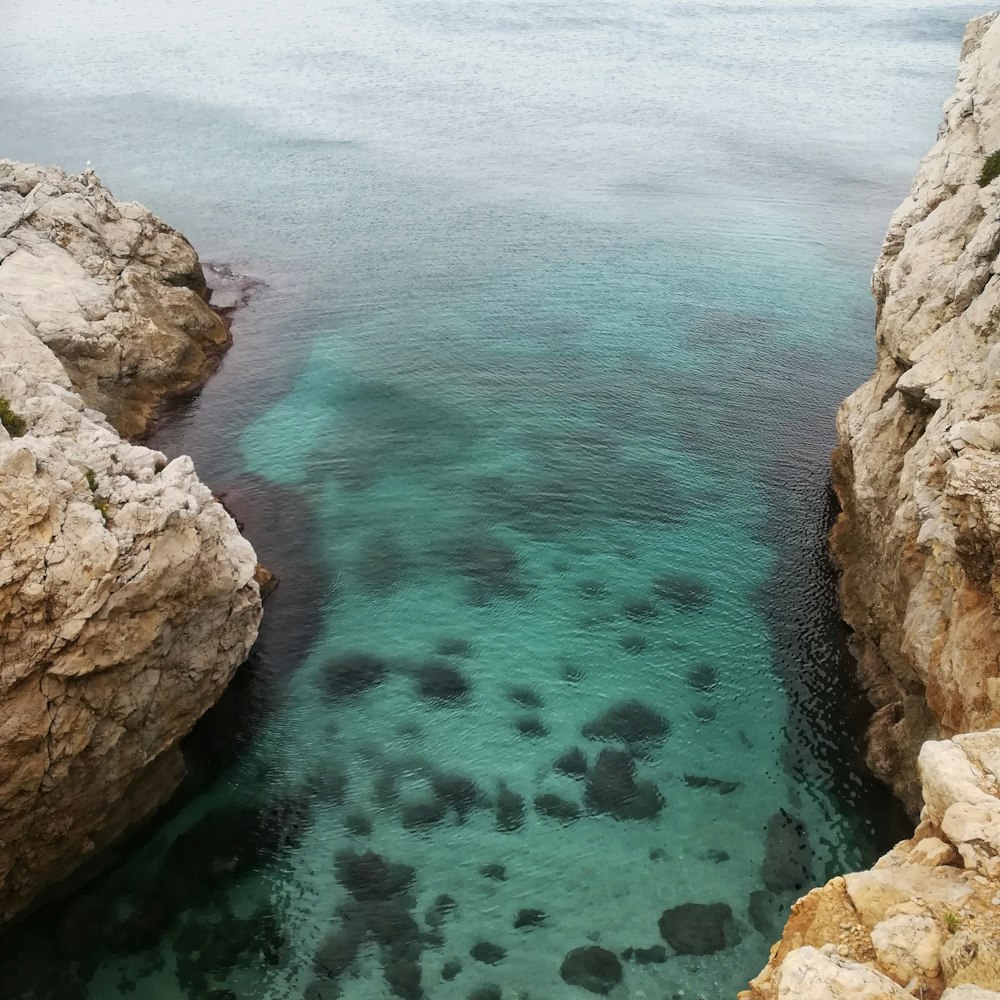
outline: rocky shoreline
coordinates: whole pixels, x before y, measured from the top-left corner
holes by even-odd
[[[0,159],[0,506],[7,514],[0,527],[0,694],[4,707],[0,729],[0,922],[16,915],[162,805],[175,790],[185,770],[178,743],[221,694],[256,638],[261,615],[260,577],[253,549],[184,456],[174,459],[136,444],[165,398],[193,390],[207,378],[230,342],[227,324],[207,305],[207,286],[195,252],[183,238],[139,205],[117,202],[91,171],[77,176]]]
[[[868,763],[920,820],[913,837],[897,845],[868,871],[839,877],[798,901],[765,969],[741,1000],[825,1000],[829,998],[983,1000],[1000,999],[1000,777],[1000,725],[1000,663],[998,635],[1000,512],[1000,276],[1000,181],[987,172],[987,159],[1000,148],[1000,14],[975,18],[966,29],[955,93],[947,103],[937,143],[922,163],[910,195],[894,215],[872,281],[877,307],[877,361],[874,376],[842,404],[832,475],[842,510],[830,539],[840,570],[843,617],[852,628],[861,677],[876,710],[868,735]]]

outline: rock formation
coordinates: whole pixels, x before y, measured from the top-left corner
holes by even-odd
[[[913,996],[930,1000],[1000,1000],[1000,729],[924,744],[918,762],[926,804],[913,839],[901,842],[867,871],[836,878],[796,902],[781,940],[772,949],[769,963],[740,1000],[912,1000]]]
[[[956,91],[947,103],[938,141],[921,165],[910,194],[894,215],[872,280],[877,309],[877,364],[874,376],[843,403],[838,416],[833,480],[843,511],[833,531],[833,551],[843,571],[841,592],[844,618],[853,629],[863,678],[877,709],[870,731],[869,763],[915,813],[920,808],[915,758],[923,740],[1000,725],[1000,566],[995,559],[1000,541],[1000,276],[1000,179],[980,186],[986,156],[1000,149],[1000,23],[995,13],[972,21],[966,33]]]
[[[196,255],[186,241],[138,205],[117,203],[91,172],[79,177],[0,160],[0,525],[0,921],[7,920],[168,799],[184,772],[178,742],[219,696],[255,640],[261,609],[254,551],[184,457],[173,460],[121,437],[143,431],[160,397],[198,383],[229,336],[202,298],[204,283]]]
[[[87,406],[100,411],[123,436],[134,437],[144,432],[162,397],[196,389],[212,371],[230,341],[227,328],[207,304],[207,287],[198,259],[189,242],[138,204],[117,202],[91,171],[74,178],[58,170],[0,161],[0,299],[30,323],[37,338],[56,354],[72,385]]]
[[[869,763],[915,813],[921,811],[917,831],[866,871],[836,878],[798,901],[765,969],[740,1000],[1000,1000],[1000,728],[1000,670],[1000,266],[1000,183],[985,167],[1000,147],[1000,15],[990,14],[968,24],[955,94],[947,103],[937,143],[922,163],[912,190],[892,220],[872,282],[877,305],[877,366],[874,374],[839,410],[833,481],[843,509],[831,538],[841,570],[843,615],[853,629],[863,679],[877,708],[869,734]]]

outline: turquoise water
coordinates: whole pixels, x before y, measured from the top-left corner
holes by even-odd
[[[430,998],[588,996],[559,975],[568,952],[595,944],[618,955],[623,972],[610,997],[731,997],[763,964],[790,900],[834,873],[868,863],[894,834],[898,817],[859,767],[858,717],[822,545],[829,514],[826,465],[835,406],[871,366],[871,316],[866,281],[887,218],[932,136],[970,6],[668,3],[305,3],[296,13],[251,3],[234,12],[187,0],[164,12],[14,0],[0,48],[0,129],[8,156],[74,165],[88,158],[120,197],[139,197],[185,231],[204,254],[264,282],[235,325],[236,345],[214,381],[156,432],[157,447],[191,453],[282,579],[252,663],[189,749],[195,778],[187,795],[97,882],[1,941],[4,977],[15,997]],[[555,761],[574,747],[583,752],[586,780]],[[668,913],[691,902],[729,907]]]

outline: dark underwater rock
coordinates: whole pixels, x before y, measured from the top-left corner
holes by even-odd
[[[741,783],[703,776],[686,774],[683,777],[684,782],[688,787],[695,788],[704,788],[716,792],[721,795],[726,795],[741,787]]]
[[[655,710],[635,699],[618,703],[582,727],[582,734],[587,738],[608,742],[620,741],[630,747],[645,748],[661,744],[670,734],[670,725],[667,719]]]
[[[543,707],[543,700],[533,688],[526,686],[518,686],[511,689],[509,693],[509,697],[513,702],[521,707],[528,709],[539,709]]]
[[[774,892],[789,890],[800,891],[812,883],[812,855],[805,827],[801,820],[781,808],[769,820],[766,827],[765,854],[762,866],[762,879],[766,888]]]
[[[418,667],[416,671],[417,688],[420,695],[429,700],[440,703],[454,703],[462,700],[469,694],[469,684],[462,672],[446,661],[429,661]]]
[[[387,986],[392,994],[406,1000],[419,1000],[423,995],[421,987],[422,970],[419,962],[405,958],[392,958],[384,965],[384,975]]]
[[[541,815],[567,824],[580,818],[581,808],[575,803],[556,795],[547,793],[537,796],[534,800],[535,810]]]
[[[607,995],[623,978],[623,971],[620,961],[614,953],[600,947],[592,945],[571,950],[565,957],[560,967],[560,976],[567,984],[579,987],[599,995]]]
[[[711,722],[715,720],[717,716],[717,711],[714,706],[708,705],[696,705],[693,710],[693,714],[700,722]]]
[[[623,614],[632,621],[641,622],[651,620],[657,617],[659,612],[655,604],[651,599],[644,597],[637,597],[625,601],[622,607]]]
[[[496,818],[497,828],[504,832],[514,832],[523,826],[525,815],[525,802],[524,797],[510,790],[505,783],[501,781],[496,802]]]
[[[654,593],[680,610],[688,612],[703,610],[712,601],[712,593],[710,587],[695,576],[687,574],[665,574],[655,578],[653,584]]]
[[[409,866],[388,862],[381,856],[371,851],[361,854],[347,850],[337,853],[335,860],[335,874],[338,882],[359,902],[389,900],[406,892],[414,882],[415,872]]]
[[[360,836],[369,836],[372,831],[372,823],[369,817],[362,813],[358,812],[347,814],[344,819],[344,827],[351,833]]]
[[[481,802],[481,795],[474,781],[464,775],[453,773],[436,773],[431,780],[432,788],[436,797],[457,813],[460,822],[464,822],[469,812]]]
[[[480,869],[480,874],[487,878],[497,881],[505,881],[507,876],[505,866],[496,863],[483,865]]]
[[[500,987],[492,984],[488,984],[473,989],[468,995],[467,1000],[502,1000],[502,992]]]
[[[739,941],[730,907],[723,903],[704,904],[700,903],[687,903],[664,911],[659,920],[660,934],[677,953],[687,955],[703,955],[712,954],[732,946]]]
[[[387,674],[387,667],[384,661],[373,655],[361,652],[350,652],[330,660],[325,666],[322,683],[325,692],[334,699],[345,699],[357,696],[383,682]]]
[[[640,654],[648,648],[648,641],[644,635],[634,632],[627,633],[620,637],[619,644],[624,651],[631,654],[636,655]]]
[[[708,663],[701,663],[690,670],[687,677],[687,683],[693,689],[705,693],[713,691],[718,686],[718,671]]]
[[[585,676],[584,672],[581,668],[574,664],[563,664],[561,671],[562,679],[568,683],[576,684],[583,680]]]
[[[547,915],[543,910],[527,908],[519,910],[514,920],[513,925],[515,929],[521,929],[541,926],[547,919]]]
[[[641,820],[654,818],[663,806],[663,797],[651,782],[636,780],[636,765],[630,754],[620,750],[606,749],[601,752],[586,778],[584,802],[590,812],[606,814],[620,820]]]
[[[629,948],[623,953],[623,957],[640,965],[658,964],[662,964],[667,961],[669,956],[665,947],[661,945],[655,945],[649,948]]]
[[[540,738],[548,735],[549,731],[542,719],[537,716],[528,716],[517,719],[514,724],[516,729],[520,735],[535,738]]]
[[[553,770],[564,775],[577,779],[585,777],[588,772],[588,764],[586,756],[580,748],[575,747],[560,755],[553,764]]]
[[[428,927],[435,929],[441,926],[444,922],[446,918],[455,908],[457,904],[453,897],[447,894],[442,894],[437,896],[433,904],[425,911],[424,920]]]
[[[441,971],[441,978],[446,981],[452,981],[461,972],[463,967],[461,961],[456,959],[452,959],[445,962]]]
[[[489,965],[494,965],[498,964],[506,958],[506,950],[501,947],[490,942],[482,941],[478,941],[469,951],[470,956],[478,962]]]

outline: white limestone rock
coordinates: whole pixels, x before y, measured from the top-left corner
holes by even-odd
[[[208,376],[229,342],[228,330],[206,303],[206,285],[198,259],[189,242],[138,204],[117,202],[95,177],[70,176],[61,171],[0,160],[0,300],[16,308],[33,327],[38,338],[56,353],[86,404],[101,411],[121,433],[131,437],[144,431],[159,401],[166,395],[193,389]]]
[[[0,395],[25,422],[27,432],[14,438],[0,425],[0,807],[0,922],[10,917],[168,799],[184,772],[178,742],[217,699],[254,642],[262,611],[253,549],[183,456],[174,460],[124,440],[101,413],[87,405],[115,395],[115,376],[106,365],[129,358],[126,390],[144,395],[145,358],[188,336],[171,323],[189,316],[190,289],[174,288],[181,306],[173,313],[149,288],[191,273],[197,259],[175,251],[183,241],[138,206],[118,206],[104,190],[47,170],[0,162],[0,375]],[[155,362],[165,373],[171,364],[169,352]],[[121,424],[134,424],[120,406]]]
[[[906,984],[915,979],[928,980],[936,978],[940,972],[940,953],[942,945],[942,937],[937,923],[933,917],[922,905],[912,902],[908,902],[896,907],[872,930],[871,937],[880,968],[899,984]]]
[[[869,761],[916,812],[920,804],[915,755],[924,739],[1000,725],[1000,677],[997,670],[1000,512],[1000,180],[980,188],[978,181],[986,156],[1000,148],[1000,22],[993,13],[969,24],[955,92],[946,104],[939,139],[921,165],[910,194],[893,216],[872,280],[877,307],[877,364],[873,377],[846,400],[838,413],[834,481],[843,510],[832,535],[835,554],[843,569],[842,600],[845,618],[855,631],[863,676],[878,709],[870,734]]]
[[[912,1000],[912,996],[887,977],[864,965],[841,957],[829,948],[822,949],[806,946],[792,951],[785,960],[779,972],[776,983],[776,1000]]]

